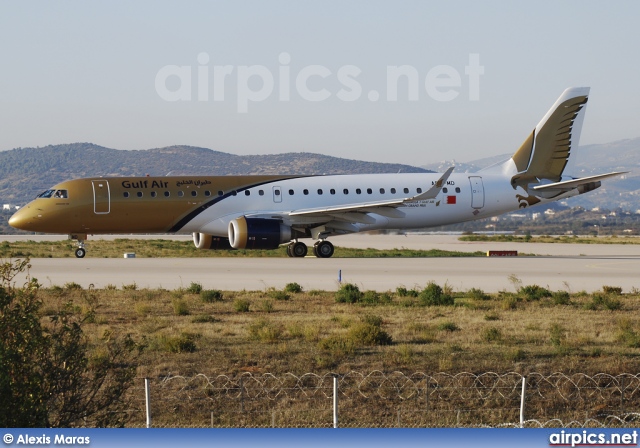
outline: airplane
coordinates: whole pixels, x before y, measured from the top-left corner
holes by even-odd
[[[485,218],[586,193],[600,187],[603,179],[627,173],[615,172],[573,179],[564,172],[568,162],[575,159],[590,87],[567,88],[510,159],[474,173],[453,173],[453,165],[443,173],[328,175],[167,176],[163,177],[95,177],[65,181],[54,186],[39,195],[10,218],[9,224],[15,228],[36,232],[68,234],[70,239],[77,241],[76,257],[83,258],[86,253],[85,242],[89,234],[192,233],[195,246],[199,249],[274,249],[286,243],[289,257],[305,257],[309,251],[302,239],[314,239],[313,254],[322,259],[334,255],[334,247],[327,237],[370,230],[426,228]]]

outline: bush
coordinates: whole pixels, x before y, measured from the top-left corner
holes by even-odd
[[[65,282],[64,288],[68,290],[81,290],[83,289],[81,285],[75,282],[67,282],[66,284]]]
[[[607,286],[603,286],[602,289],[605,294],[620,295],[622,294],[622,289],[621,287]]]
[[[131,406],[125,397],[136,376],[137,354],[141,348],[128,336],[121,338],[109,333],[102,338],[89,340],[84,333],[86,318],[73,312],[74,305],[70,303],[44,319],[41,313],[42,303],[38,296],[40,286],[35,279],[28,278],[23,287],[15,287],[14,276],[29,270],[29,259],[0,263],[0,404],[0,427],[102,427],[123,426],[131,415],[128,410]]]
[[[408,290],[404,287],[399,287],[397,288],[396,289],[396,294],[400,297],[418,297],[420,292],[414,289]]]
[[[300,293],[304,290],[303,289],[298,283],[292,282],[294,283],[289,283],[285,286],[284,291],[290,293]]]
[[[613,311],[622,309],[622,303],[619,299],[615,299],[605,295],[598,293],[594,293],[592,296],[592,301],[586,304],[585,307],[588,310],[592,310],[605,309]]]
[[[262,318],[256,320],[248,326],[249,339],[269,343],[276,343],[280,338],[282,333],[282,329],[271,322],[267,319]]]
[[[248,300],[244,299],[238,299],[234,301],[233,305],[236,312],[248,312],[250,308],[250,303]]]
[[[526,300],[531,301],[536,301],[542,298],[551,297],[552,293],[548,289],[541,287],[537,285],[526,285],[528,286],[523,286],[519,289],[518,293],[522,295]]]
[[[485,292],[481,289],[476,288],[472,288],[467,293],[469,297],[474,299],[477,300],[489,300],[490,296],[484,293]]]
[[[558,347],[562,346],[566,339],[566,329],[559,324],[555,323],[551,325],[549,332],[550,332],[550,341],[553,346]]]
[[[460,328],[453,322],[447,321],[439,324],[438,323],[437,329],[440,331],[447,331],[451,332],[458,331]]]
[[[189,309],[187,303],[183,300],[179,299],[176,299],[172,300],[173,310],[174,308],[174,314],[178,316],[183,316],[188,315],[190,314]]]
[[[287,292],[283,291],[273,290],[268,291],[268,296],[274,299],[279,300],[286,301],[290,299],[290,296]]]
[[[502,334],[500,329],[496,327],[487,327],[489,328],[485,328],[482,332],[482,339],[486,342],[497,342],[501,340],[502,338]]]
[[[569,305],[570,303],[570,294],[566,291],[557,291],[552,294],[552,300],[554,304],[559,305]]]
[[[189,286],[186,290],[187,293],[194,294],[199,294],[202,292],[203,288],[201,284],[196,282],[191,282]]]
[[[202,290],[200,293],[201,300],[206,303],[210,303],[220,301],[224,300],[223,299],[223,295],[222,291],[218,290]]]
[[[424,306],[437,306],[442,305],[449,306],[454,304],[454,298],[449,294],[445,294],[440,286],[433,282],[429,282],[423,291],[419,294],[420,303]]]
[[[187,333],[182,333],[178,335],[161,335],[156,342],[156,348],[171,353],[191,353],[196,352],[195,335]]]
[[[362,292],[359,290],[358,286],[350,283],[346,283],[341,285],[340,289],[336,293],[335,298],[336,302],[341,303],[355,303],[359,302],[362,296]]]
[[[348,332],[347,336],[354,344],[359,345],[371,346],[376,345],[389,345],[393,342],[391,336],[379,326],[364,322],[360,322],[351,327]]]
[[[362,296],[360,300],[363,304],[372,305],[387,304],[392,302],[392,296],[388,293],[378,293],[375,291],[370,290],[365,292]]]

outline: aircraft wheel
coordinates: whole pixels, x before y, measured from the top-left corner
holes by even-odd
[[[75,256],[78,258],[84,258],[86,254],[86,250],[83,248],[77,248],[75,252]]]
[[[334,247],[332,243],[328,241],[324,240],[317,243],[314,247],[314,253],[317,257],[322,258],[330,258],[334,253]]]
[[[307,247],[304,243],[300,242],[296,242],[291,245],[291,251],[293,256],[296,257],[304,257],[307,255],[308,251]]]
[[[292,257],[294,256],[292,250],[292,244],[290,244],[286,246],[286,253],[288,257]]]

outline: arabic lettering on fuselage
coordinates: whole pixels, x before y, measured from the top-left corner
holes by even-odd
[[[197,180],[189,179],[187,180],[177,181],[176,186],[179,187],[187,185],[192,185],[197,187],[201,186],[210,185],[211,181],[207,180],[203,180],[195,179]]]

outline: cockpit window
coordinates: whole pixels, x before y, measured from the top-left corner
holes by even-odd
[[[57,190],[51,189],[44,192],[37,196],[39,198],[64,198],[64,199],[68,198],[68,191],[66,190]]]
[[[50,198],[55,192],[55,190],[51,189],[44,192],[37,196],[39,198]]]

